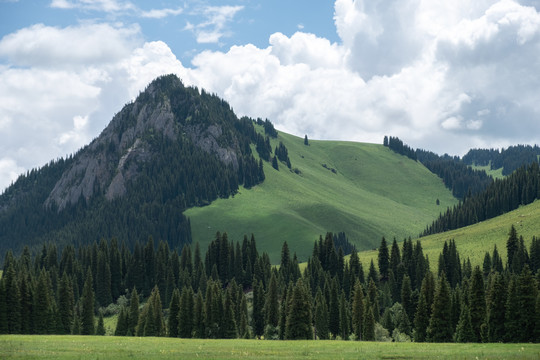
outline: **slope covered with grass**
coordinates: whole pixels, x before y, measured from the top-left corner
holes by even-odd
[[[391,237],[415,236],[442,211],[457,202],[439,178],[419,163],[397,154],[382,145],[335,141],[309,141],[309,146],[304,145],[304,139],[279,132],[278,139],[271,139],[273,149],[282,141],[288,149],[293,171],[289,170],[283,163],[279,163],[279,172],[268,163],[264,162],[265,182],[248,190],[242,189],[232,198],[220,199],[205,207],[193,208],[184,213],[190,218],[194,242],[199,241],[203,252],[218,231],[228,233],[230,240],[241,241],[244,235],[254,233],[260,250],[267,251],[273,263],[279,263],[282,241],[287,241],[292,253],[296,252],[301,261],[307,259],[313,249],[313,242],[328,231],[337,232],[344,231],[359,250],[377,247],[382,236]],[[438,198],[441,205],[435,204]]]
[[[519,236],[523,236],[525,244],[528,250],[533,236],[540,237],[540,200],[533,203],[522,207],[492,219],[462,228],[442,233],[420,238],[424,253],[428,255],[430,260],[431,270],[436,272],[438,268],[438,258],[443,248],[444,242],[454,238],[461,261],[469,257],[473,266],[477,265],[482,266],[484,256],[486,251],[492,253],[495,244],[503,260],[503,264],[506,264],[507,258],[506,242],[508,238],[511,226],[514,225]],[[359,256],[364,267],[368,266],[372,258],[377,265],[377,251],[372,250],[360,252]]]

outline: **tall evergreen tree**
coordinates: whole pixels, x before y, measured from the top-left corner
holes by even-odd
[[[48,319],[52,301],[48,281],[49,276],[48,271],[42,268],[36,285],[34,309],[34,329],[36,334],[48,334]],[[4,323],[5,324],[7,333],[7,317]],[[93,310],[93,303],[92,308]]]
[[[102,311],[99,311],[98,323],[97,326],[96,331],[96,335],[100,336],[104,336],[106,334],[106,330],[104,324],[104,320]]]
[[[191,338],[194,325],[193,323],[194,297],[193,291],[190,285],[189,287],[183,287],[180,297],[178,317],[178,336],[182,338]]]
[[[476,342],[477,337],[473,330],[471,323],[471,318],[468,306],[465,304],[462,306],[460,318],[456,329],[455,340],[456,342],[465,343],[472,342]]]
[[[264,311],[265,315],[265,322],[267,326],[271,326],[275,328],[279,325],[279,314],[278,287],[277,280],[273,271],[272,273],[266,296],[266,299]]]
[[[367,341],[375,341],[375,323],[376,323],[369,297],[367,297],[365,301],[363,320],[362,329],[362,340]]]
[[[476,342],[482,342],[481,330],[482,324],[484,324],[486,320],[486,299],[484,287],[483,274],[479,266],[476,266],[473,272],[469,289],[469,305],[471,325],[474,337],[471,341]]]
[[[253,286],[253,308],[252,323],[253,327],[254,335],[259,336],[264,334],[265,321],[264,323],[264,309],[265,301],[264,290],[262,281],[258,281],[254,277]]]
[[[321,340],[325,340],[329,338],[329,330],[328,307],[325,299],[322,293],[320,288],[318,288],[315,300],[315,325],[316,336]]]
[[[443,271],[440,277],[437,286],[434,297],[429,327],[427,331],[428,339],[431,342],[448,342],[452,341],[453,331],[451,324],[450,315],[451,304],[449,284]]]
[[[504,324],[505,322],[506,289],[503,277],[497,272],[494,276],[487,306],[487,322],[488,342],[500,342],[504,340],[505,330]]]
[[[21,296],[16,276],[14,261],[10,261],[7,266],[7,268],[3,274],[1,281],[4,283],[5,299],[5,304],[7,312],[7,332],[13,334],[19,333],[21,329]]]
[[[416,312],[414,319],[414,331],[413,333],[415,342],[425,342],[427,338],[427,329],[429,325],[429,314],[428,307],[425,290],[421,290]],[[426,289],[423,285],[421,289]]]
[[[74,297],[71,280],[70,280],[67,275],[65,271],[62,276],[61,280],[59,284],[58,297],[59,312],[60,318],[58,319],[61,325],[61,334],[70,334],[72,326],[74,313]]]
[[[87,274],[85,282],[81,299],[81,335],[95,335],[94,309],[94,300],[93,281],[92,272],[90,268],[87,270]]]
[[[232,301],[231,294],[229,291],[225,291],[225,297],[223,305],[223,311],[222,324],[220,327],[221,333],[221,337],[227,339],[232,339],[238,337],[237,331],[237,327],[235,319],[234,309]]]
[[[342,291],[340,295],[339,304],[340,326],[340,335],[343,340],[348,340],[350,333],[350,317],[351,317],[350,313],[349,304],[347,300],[343,291]]]
[[[172,293],[171,301],[169,307],[168,330],[168,337],[178,337],[179,320],[180,304],[180,293],[178,289],[179,288],[175,288]]]
[[[129,336],[134,336],[137,332],[137,326],[139,319],[139,297],[136,288],[134,287],[131,293],[129,312],[128,321],[129,319],[127,334]]]
[[[118,316],[117,323],[114,335],[117,336],[125,336],[127,335],[128,325],[128,313],[126,308],[122,307]]]
[[[311,322],[312,316],[309,295],[307,290],[302,280],[299,279],[293,289],[286,323],[285,337],[290,340],[307,339],[305,340],[313,339],[313,334]]]
[[[193,337],[196,338],[204,338],[205,334],[204,306],[202,294],[201,290],[199,290],[195,298],[194,303],[193,324],[194,322]]]
[[[112,302],[111,287],[111,275],[109,262],[107,256],[101,249],[98,253],[98,261],[96,278],[96,291],[95,295],[97,303],[101,306],[106,306]]]
[[[519,342],[520,326],[520,313],[519,309],[517,305],[519,301],[518,296],[518,291],[517,276],[514,275],[510,277],[508,285],[504,327],[505,331],[505,342]]]
[[[401,291],[401,303],[409,319],[414,319],[415,311],[412,296],[411,284],[409,276],[405,275],[403,279]]]
[[[384,237],[383,237],[380,245],[378,251],[378,263],[380,276],[382,281],[388,281],[389,276],[390,264],[390,256],[388,248],[387,243]]]
[[[517,236],[517,231],[514,226],[515,225],[512,225],[508,237],[506,245],[507,249],[507,269],[511,271],[514,269],[513,264],[514,257],[518,250],[519,245],[518,234]]]
[[[340,326],[339,307],[339,294],[338,290],[339,286],[336,277],[334,277],[331,283],[330,295],[329,302],[329,330],[333,338],[339,335]]]
[[[358,340],[362,340],[362,329],[364,312],[364,307],[365,303],[363,291],[362,286],[358,279],[355,284],[354,289],[352,307],[352,330]]]
[[[527,264],[526,264],[523,269],[517,280],[517,303],[514,304],[518,310],[519,331],[517,335],[517,340],[520,342],[525,342],[538,341],[535,337],[536,304],[538,289],[537,284]]]

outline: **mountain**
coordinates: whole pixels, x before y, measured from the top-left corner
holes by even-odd
[[[52,162],[41,168],[33,170],[22,176],[0,196],[0,251],[11,247],[18,251],[24,245],[34,246],[46,241],[54,242],[60,245],[67,243],[86,243],[105,238],[116,237],[131,246],[137,241],[145,241],[150,237],[167,240],[172,248],[192,241],[189,220],[181,213],[189,207],[208,204],[219,197],[227,197],[238,191],[239,186],[251,187],[264,179],[261,164],[254,159],[250,145],[258,138],[250,119],[238,119],[228,104],[217,97],[195,88],[185,87],[175,75],[157,78],[135,100],[124,107],[96,139],[72,156]]]
[[[10,248],[19,251],[25,244],[35,248],[50,241],[61,247],[67,243],[83,244],[115,237],[129,247],[153,237],[155,241],[166,240],[171,248],[178,248],[192,240],[200,242],[202,250],[219,232],[227,232],[233,241],[254,233],[261,249],[268,252],[273,263],[278,262],[282,243],[285,239],[302,260],[309,256],[314,242],[328,231],[343,232],[358,249],[375,248],[382,236],[415,236],[442,211],[458,202],[439,178],[418,162],[398,154],[381,145],[303,139],[276,131],[270,122],[237,117],[225,101],[202,90],[185,86],[175,75],[157,78],[132,102],[124,106],[97,138],[72,156],[51,162],[22,176],[0,196],[0,252]]]

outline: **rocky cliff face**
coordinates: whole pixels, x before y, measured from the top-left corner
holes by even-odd
[[[108,201],[125,195],[128,183],[135,180],[139,174],[139,167],[159,155],[154,151],[145,138],[148,134],[159,134],[172,141],[177,141],[180,136],[187,136],[194,145],[208,153],[215,154],[225,164],[238,168],[238,145],[234,143],[220,146],[223,129],[219,124],[192,122],[191,117],[183,119],[174,114],[171,105],[171,99],[185,88],[179,79],[170,75],[165,90],[159,79],[150,84],[145,91],[134,102],[127,105],[116,115],[104,131],[90,144],[77,153],[73,163],[62,175],[45,201],[45,207],[55,206],[59,211],[70,205],[76,204],[81,198],[88,200],[94,195],[103,193]]]

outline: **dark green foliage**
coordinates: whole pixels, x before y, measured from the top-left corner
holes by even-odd
[[[103,314],[100,310],[99,315],[98,322],[96,330],[96,335],[100,336],[104,336],[106,333],[106,331],[104,325],[104,321]]]
[[[279,170],[278,160],[276,156],[275,155],[272,159],[272,166],[275,170]]]
[[[179,322],[180,304],[180,293],[177,287],[173,291],[171,301],[169,307],[168,330],[168,337],[178,337]]]
[[[266,300],[264,309],[265,317],[265,324],[270,325],[276,329],[279,324],[279,318],[278,285],[276,277],[274,273],[272,273],[266,295]]]
[[[351,316],[348,301],[346,300],[344,292],[341,292],[339,300],[339,306],[340,328],[340,335],[343,340],[348,340],[350,332],[350,320],[349,320]]]
[[[396,153],[409,157],[411,159],[416,161],[417,159],[416,151],[403,143],[399,138],[390,136],[389,138],[385,136],[384,142],[383,143]]]
[[[426,287],[422,286],[422,291],[420,292],[420,296],[415,315],[414,320],[414,334],[413,332],[415,342],[425,342],[427,338],[427,331],[429,324],[429,306],[426,299],[426,293],[425,288]]]
[[[221,327],[221,338],[230,339],[236,338],[238,336],[237,329],[237,325],[235,319],[235,314],[232,300],[230,291],[225,291],[225,297],[223,305],[223,314]]]
[[[492,284],[489,298],[488,296],[487,311],[487,320],[488,342],[500,342],[504,340],[505,330],[505,316],[506,294],[506,288],[504,278],[499,273],[495,273],[492,280]]]
[[[67,276],[65,272],[64,273],[59,284],[58,296],[59,320],[62,335],[63,334],[70,334],[71,332],[74,315],[74,296],[71,281]]]
[[[508,286],[508,290],[506,303],[505,320],[504,328],[505,330],[505,342],[518,342],[521,329],[521,325],[520,320],[521,314],[520,309],[515,305],[519,303],[518,287],[517,278],[513,275],[510,279]]]
[[[139,297],[136,288],[133,288],[131,294],[128,320],[129,319],[128,325],[128,329],[126,335],[130,336],[134,336],[136,333],[136,329],[139,319]]]
[[[304,141],[304,145],[309,146],[308,136],[306,135],[305,134]]]
[[[456,342],[464,343],[473,342],[477,342],[477,335],[475,334],[471,325],[471,318],[468,306],[463,304],[461,311],[461,313],[457,327],[455,337]]]
[[[448,342],[452,341],[453,334],[453,330],[451,325],[450,316],[451,303],[450,296],[450,290],[448,282],[444,273],[442,273],[440,277],[434,297],[431,316],[429,326],[427,331],[428,341],[433,342]]]
[[[450,243],[445,242],[442,253],[439,257],[439,268],[438,273],[440,277],[443,272],[447,275],[446,276],[451,287],[454,288],[461,281],[462,275],[462,269],[459,256],[456,245],[453,239],[448,242]]]
[[[401,303],[406,314],[409,319],[414,319],[415,309],[415,304],[413,303],[411,287],[409,276],[405,275],[403,279],[401,291]]]
[[[179,309],[177,317],[178,319],[178,336],[182,338],[191,338],[194,325],[193,321],[194,307],[194,294],[191,286],[187,287],[183,287],[180,297],[179,305]]]
[[[126,336],[127,334],[129,324],[128,313],[127,309],[124,307],[122,307],[118,316],[117,323],[114,335],[117,336]]]
[[[112,302],[111,287],[111,274],[110,269],[109,260],[107,256],[103,251],[99,251],[98,256],[97,270],[96,281],[96,300],[99,305],[104,307]]]
[[[483,276],[482,272],[478,266],[476,266],[473,272],[469,288],[469,299],[468,303],[470,312],[470,321],[473,334],[473,338],[471,339],[467,338],[467,341],[478,342],[482,342],[481,331],[481,326],[486,322],[486,298],[485,294]]]
[[[362,286],[358,279],[355,284],[354,289],[352,305],[352,331],[356,336],[358,340],[362,340],[362,334],[363,318],[365,311],[364,307],[365,303],[363,291]]]
[[[280,161],[286,164],[286,165],[290,170],[291,168],[291,163],[288,155],[288,151],[284,144],[280,141],[279,145],[280,146],[275,148],[275,157]]]
[[[7,268],[2,276],[1,282],[3,282],[4,296],[6,316],[7,332],[11,334],[15,334],[20,333],[21,327],[21,296],[16,277],[15,266],[14,262],[10,261],[7,265]]]
[[[516,229],[515,228],[512,224],[509,234],[506,245],[507,251],[507,257],[508,261],[507,263],[507,267],[509,270],[514,271],[513,261],[514,261],[515,256],[518,251],[519,246],[519,242]]]
[[[468,196],[459,204],[448,210],[424,230],[423,236],[463,227],[483,221],[500,215],[515,209],[519,206],[528,204],[534,201],[539,195],[539,180],[540,166],[536,161],[530,165],[521,167],[505,178],[501,180],[492,181],[482,192],[479,192],[475,195]]]
[[[321,340],[325,340],[329,338],[329,328],[328,307],[325,299],[322,293],[320,288],[318,288],[316,297],[315,298],[315,318],[314,322],[315,330],[315,335]]]
[[[375,341],[375,323],[376,323],[371,304],[369,298],[366,298],[365,302],[363,319],[362,328],[362,340],[367,341]]]
[[[285,338],[289,340],[313,339],[313,334],[311,322],[312,317],[310,301],[308,292],[302,280],[300,278],[296,283],[292,291],[286,324]]]
[[[381,281],[388,281],[389,276],[390,264],[390,256],[387,244],[385,238],[383,237],[380,245],[378,251],[378,262],[380,277],[381,277]]]
[[[538,341],[535,337],[536,303],[538,288],[536,281],[532,275],[528,266],[529,265],[525,265],[517,280],[517,301],[514,305],[518,310],[518,317],[519,331],[516,335],[519,342],[525,342]]]
[[[93,282],[92,271],[88,268],[86,278],[81,299],[81,335],[94,335],[95,331],[94,312],[94,297]]]
[[[265,298],[264,290],[262,282],[258,281],[254,278],[253,287],[253,307],[252,324],[254,335],[259,336],[263,335],[264,331],[265,324],[264,320],[265,318],[264,314]]]
[[[204,338],[205,334],[205,324],[204,307],[203,298],[200,290],[195,297],[194,305],[193,322],[194,323],[193,336],[195,338]]]
[[[150,296],[146,304],[143,308],[139,316],[139,319],[137,327],[137,336],[163,336],[165,331],[165,326],[163,318],[162,310],[161,297],[159,292],[159,288],[155,286],[152,291]]]
[[[330,295],[328,304],[329,310],[329,330],[334,338],[339,334],[340,327],[339,306],[339,297],[337,277],[336,279],[335,276],[331,282]]]

